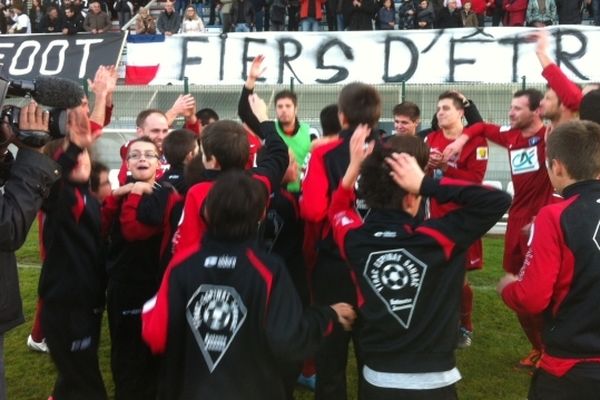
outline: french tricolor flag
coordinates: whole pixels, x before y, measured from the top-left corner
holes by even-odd
[[[161,34],[139,34],[137,35],[128,35],[127,40],[127,59],[125,75],[125,83],[133,85],[144,85],[150,83],[157,75],[159,68],[162,51],[165,43],[165,36]]]

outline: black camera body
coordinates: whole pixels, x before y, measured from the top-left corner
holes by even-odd
[[[14,133],[21,143],[31,147],[42,147],[51,140],[61,138],[67,135],[67,125],[68,117],[67,110],[54,108],[48,110],[49,114],[49,132],[40,131],[22,130],[19,127],[19,120],[21,111],[20,107],[12,105],[7,105],[2,108],[0,115],[0,120],[8,123],[11,127]]]
[[[80,85],[75,82],[61,78],[41,76],[34,81],[10,81],[0,76],[0,105],[2,109],[0,113],[0,121],[10,124],[15,135],[23,145],[33,147],[41,147],[51,140],[67,136],[68,108],[80,106],[86,95]],[[3,106],[6,96],[11,97],[31,97],[41,104],[49,107],[49,123],[48,132],[40,131],[23,130],[19,127],[20,107],[12,105]]]

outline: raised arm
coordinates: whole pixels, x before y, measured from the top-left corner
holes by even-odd
[[[583,96],[580,88],[567,77],[564,73],[550,58],[548,54],[549,40],[548,30],[542,29],[533,32],[530,37],[537,42],[536,49],[536,54],[543,69],[542,74],[547,81],[551,89],[555,91],[563,105],[569,109],[574,111],[578,111]]]
[[[252,110],[249,98],[254,92],[256,82],[261,76],[265,69],[262,65],[264,59],[264,55],[257,55],[253,61],[249,70],[247,79],[243,87],[238,104],[238,115],[243,123],[244,123],[256,134],[263,138],[260,128],[260,122]]]

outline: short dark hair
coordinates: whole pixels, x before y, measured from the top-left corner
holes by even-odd
[[[341,128],[338,115],[338,108],[337,104],[330,104],[322,109],[320,113],[320,122],[323,136],[335,135],[340,132]]]
[[[243,169],[248,161],[249,157],[249,144],[246,131],[242,125],[236,122],[229,120],[221,120],[207,126],[201,137],[201,143],[204,154],[207,159],[214,157],[218,162],[223,171],[231,169]]]
[[[290,90],[285,90],[279,91],[279,92],[275,94],[274,101],[275,106],[280,99],[289,98],[293,103],[296,108],[297,106],[297,102],[298,102],[296,93]]]
[[[393,109],[393,115],[395,116],[400,115],[405,116],[409,118],[414,122],[419,119],[421,114],[419,107],[415,103],[408,101],[404,101],[396,105]]]
[[[187,129],[179,129],[171,132],[164,139],[162,144],[163,154],[168,162],[172,166],[181,166],[189,153],[194,150],[197,143],[196,137],[193,132]]]
[[[196,113],[196,116],[202,126],[205,126],[209,124],[211,119],[217,121],[219,120],[219,116],[216,112],[216,111],[210,108],[203,108]]]
[[[439,101],[446,99],[450,99],[455,107],[460,110],[464,110],[464,105],[461,97],[457,92],[453,91],[445,91],[439,95],[438,100]]]
[[[547,138],[547,158],[550,163],[553,160],[559,160],[565,167],[570,177],[577,181],[597,179],[600,174],[600,125],[591,121],[571,121],[558,125]]]
[[[145,120],[152,114],[158,113],[166,118],[166,117],[165,113],[161,110],[157,109],[147,109],[142,111],[137,115],[136,120],[136,127],[142,127],[145,122]]]
[[[100,174],[103,172],[109,173],[109,168],[105,164],[99,161],[93,161],[91,165],[90,182],[90,188],[92,192],[97,193],[100,186]]]
[[[514,93],[513,98],[523,97],[524,96],[528,98],[529,104],[529,110],[534,111],[538,109],[542,100],[544,96],[542,92],[536,89],[530,88],[524,89],[518,91]]]
[[[229,241],[233,240],[237,241],[249,239],[257,234],[258,224],[264,215],[268,196],[265,188],[258,180],[251,178],[245,171],[230,171],[220,175],[209,192],[203,206],[203,215],[206,221],[208,234],[217,239]]]
[[[358,188],[358,194],[360,198],[364,199],[367,205],[372,208],[387,209],[398,209],[402,207],[402,201],[407,192],[397,185],[390,176],[390,169],[385,159],[393,153],[406,153],[415,157],[423,170],[425,168],[429,159],[429,149],[422,139],[416,136],[403,135],[399,136],[394,135],[378,146],[376,146],[372,153],[365,159],[361,167]]]
[[[136,138],[128,142],[127,147],[127,154],[129,154],[130,149],[133,144],[138,142],[149,143],[153,145],[157,152],[158,154],[158,147],[156,144],[150,137],[146,136],[142,136],[137,138]]]
[[[579,111],[581,120],[587,120],[595,122],[600,124],[600,89],[596,89],[587,93],[583,98],[581,102]]]
[[[373,86],[359,82],[355,82],[345,85],[341,91],[338,100],[338,107],[340,112],[343,113],[350,127],[354,128],[360,124],[366,124],[372,128],[377,124],[381,114],[381,98],[378,92]]]

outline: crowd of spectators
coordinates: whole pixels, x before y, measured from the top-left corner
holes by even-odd
[[[118,26],[123,28],[132,17],[137,18],[131,28],[137,33],[151,34],[158,33],[169,35],[176,33],[205,32],[209,26],[221,26],[223,32],[280,31],[315,31],[419,29],[491,26],[528,26],[539,27],[560,24],[580,24],[587,15],[594,25],[600,25],[600,0],[326,0],[182,0],[159,2],[153,8],[164,8],[155,15],[146,6],[149,0],[1,0],[0,7],[5,17],[0,19],[0,33],[57,33],[72,34],[80,32],[100,33],[112,29],[112,20],[118,21]]]

